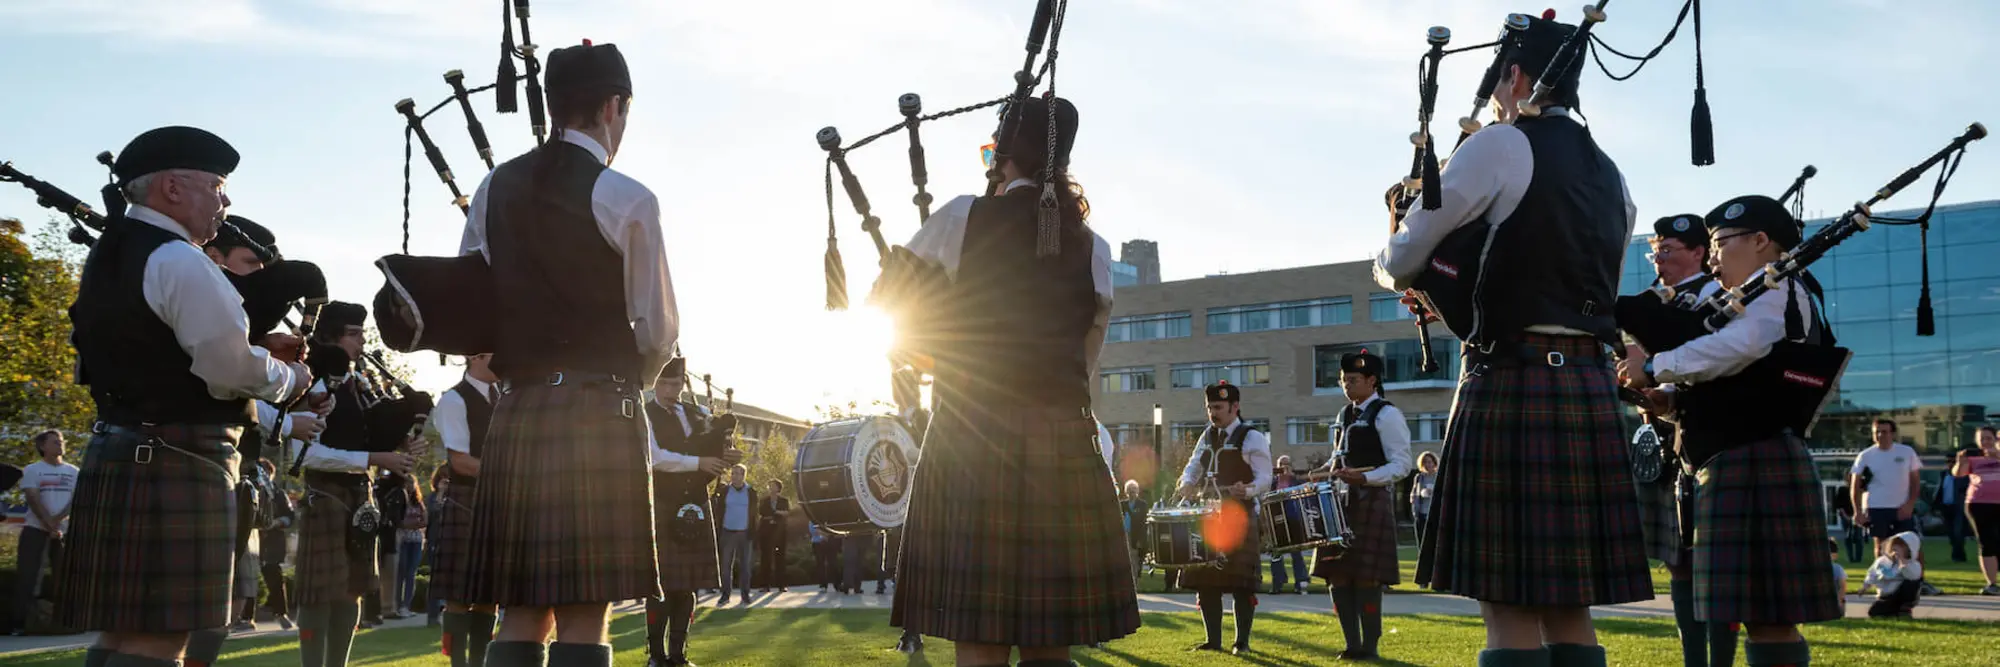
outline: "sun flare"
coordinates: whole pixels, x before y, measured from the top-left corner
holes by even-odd
[[[809,320],[803,338],[808,341],[812,353],[803,363],[809,367],[801,374],[801,381],[812,382],[816,393],[822,396],[822,405],[845,405],[852,401],[866,413],[871,403],[878,400],[887,402],[891,399],[889,355],[895,336],[894,321],[886,314],[873,306],[860,306],[844,311],[824,312]]]

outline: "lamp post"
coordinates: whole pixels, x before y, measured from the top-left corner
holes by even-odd
[[[1152,444],[1156,467],[1155,476],[1156,500],[1160,497],[1159,491],[1162,487],[1164,465],[1161,441],[1162,441],[1163,407],[1160,403],[1156,403],[1153,407],[1153,417]]]

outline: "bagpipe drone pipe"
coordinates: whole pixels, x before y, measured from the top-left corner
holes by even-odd
[[[451,91],[447,97],[420,113],[413,98],[399,100],[393,108],[405,119],[405,144],[403,241],[400,253],[381,257],[374,263],[386,280],[373,301],[376,324],[386,346],[399,352],[433,351],[443,355],[471,355],[493,351],[493,291],[489,268],[483,256],[426,257],[409,255],[411,140],[421,145],[427,161],[451,195],[451,202],[463,214],[470,214],[470,201],[423,121],[454,103],[464,114],[468,134],[481,161],[490,172],[496,165],[488,136],[471,101],[471,95],[493,91],[498,114],[518,112],[517,95],[523,82],[531,131],[538,146],[547,140],[548,122],[537,50],[530,33],[530,3],[526,0],[501,0],[503,31],[500,62],[494,84],[467,89],[462,70],[447,71],[442,78]],[[513,37],[516,18],[522,35],[518,43]]]
[[[1984,126],[1975,122],[1949,145],[1903,173],[1873,195],[1782,254],[1778,260],[1755,271],[1738,285],[1727,286],[1691,309],[1671,305],[1672,290],[1659,288],[1619,298],[1614,311],[1619,328],[1649,354],[1657,355],[1719,330],[1747,311],[1748,304],[1795,279],[1813,286],[1807,268],[1843,241],[1877,223],[1925,225],[1969,144],[1987,135]],[[1789,330],[1786,339],[1775,344],[1768,355],[1736,374],[1676,394],[1677,409],[1683,412],[1699,409],[1696,400],[1717,406],[1761,405],[1801,438],[1807,435],[1835,389],[1851,352],[1835,345],[1830,330],[1818,343],[1796,340]],[[1871,206],[1890,198],[1938,164],[1943,163],[1928,209],[1916,219],[1890,220],[1872,216]],[[1933,328],[1927,283],[1918,307],[1918,335],[1931,335]],[[1720,451],[1716,442],[1697,441],[1693,445],[1708,448],[1681,452],[1687,461],[1698,466]],[[1816,169],[1809,168],[1786,194],[1796,191]],[[1799,329],[1795,314],[1787,310],[1788,329]]]
[[[1445,56],[1491,47],[1493,56],[1478,83],[1471,112],[1459,120],[1459,146],[1484,127],[1478,116],[1491,102],[1509,67],[1525,53],[1525,43],[1538,20],[1525,14],[1510,14],[1493,42],[1446,50],[1452,32],[1441,26],[1426,31],[1427,50],[1420,59],[1418,69],[1418,130],[1409,137],[1414,150],[1408,175],[1390,187],[1385,195],[1392,236],[1400,231],[1404,219],[1419,202],[1424,210],[1436,210],[1442,206],[1441,174],[1450,159],[1440,159],[1429,127],[1436,105],[1438,64]],[[1702,78],[1699,0],[1686,0],[1677,19],[1660,44],[1644,55],[1635,56],[1616,50],[1591,30],[1606,19],[1603,9],[1608,1],[1584,7],[1584,18],[1574,30],[1569,31],[1538,78],[1529,97],[1515,101],[1519,116],[1537,116],[1545,103],[1563,103],[1562,94],[1578,85],[1586,55],[1614,82],[1630,79],[1674,40],[1684,22],[1692,15],[1696,40],[1696,100],[1691,122],[1693,163],[1697,166],[1713,164],[1712,130]],[[1461,340],[1474,341],[1478,336],[1473,293],[1482,276],[1493,228],[1483,218],[1464,225],[1441,243],[1411,286],[1416,294],[1420,340],[1428,344],[1425,312],[1437,318]],[[1619,75],[1604,64],[1602,52],[1637,62],[1631,71]],[[1556,13],[1549,9],[1538,21],[1553,21]],[[1426,368],[1434,367],[1433,355],[1426,349]]]

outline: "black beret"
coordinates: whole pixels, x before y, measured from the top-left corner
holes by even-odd
[[[147,131],[139,135],[126,145],[114,161],[113,170],[120,187],[140,176],[170,169],[190,169],[227,177],[237,166],[241,158],[236,150],[220,137],[201,129],[183,126],[170,126]]]
[[[1365,349],[1357,353],[1344,354],[1341,360],[1341,371],[1348,373],[1360,373],[1379,377],[1384,367],[1383,358],[1368,352]]]
[[[1006,126],[996,141],[996,152],[1016,159],[1017,164],[1039,169],[1048,144],[1050,101],[1041,97],[1028,97],[1023,100],[1013,123]],[[1068,166],[1079,122],[1077,110],[1068,99],[1056,97],[1053,104],[1056,116],[1056,168],[1061,169]],[[1009,110],[1003,107],[1001,114],[1008,114]]]
[[[219,228],[215,237],[206,245],[223,250],[240,247],[251,249],[263,263],[270,264],[280,259],[274,235],[265,227],[249,219],[236,215],[229,215]]]
[[[1219,381],[1205,388],[1206,402],[1240,402],[1240,388],[1230,384],[1226,381]]]
[[[1784,205],[1769,197],[1761,195],[1746,195],[1729,200],[1713,209],[1705,218],[1706,225],[1711,234],[1726,229],[1735,229],[1765,232],[1775,243],[1788,250],[1802,241],[1802,225]]]
[[[1562,47],[1576,30],[1575,26],[1558,22],[1550,18],[1516,14],[1510,16],[1510,21],[1517,23],[1523,18],[1527,21],[1526,29],[1505,29],[1502,35],[1502,51],[1506,64],[1518,65],[1525,75],[1530,75],[1539,79],[1556,58]],[[1553,86],[1558,90],[1574,91],[1584,68],[1573,65],[1563,78]],[[1545,15],[1553,15],[1552,10]]]
[[[677,378],[685,374],[686,370],[686,358],[683,356],[675,356],[669,360],[662,370],[662,377],[673,377]]]
[[[323,306],[316,326],[320,329],[336,335],[344,331],[346,326],[366,326],[368,309],[360,304],[336,301],[331,301]]]
[[[1657,219],[1653,226],[1655,235],[1660,238],[1679,240],[1688,248],[1709,246],[1709,238],[1704,220],[1701,216],[1694,214],[1678,214]]]
[[[629,98],[632,94],[632,83],[625,59],[614,44],[591,45],[587,40],[581,45],[556,49],[548,54],[546,61],[545,84],[549,98],[573,95],[596,95],[619,94]]]

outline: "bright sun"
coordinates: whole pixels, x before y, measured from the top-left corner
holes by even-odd
[[[863,407],[876,400],[887,401],[891,398],[888,357],[894,336],[894,323],[886,314],[871,306],[858,306],[846,311],[822,312],[803,323],[809,328],[800,338],[809,342],[811,354],[801,361],[800,382],[810,382],[822,405],[837,404],[842,406],[851,401]]]

